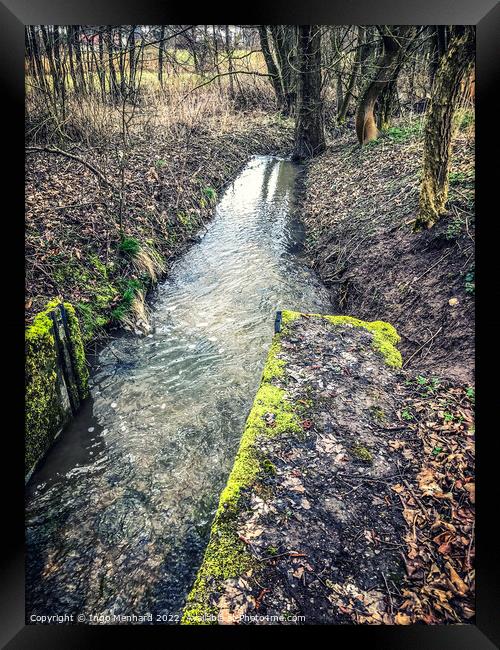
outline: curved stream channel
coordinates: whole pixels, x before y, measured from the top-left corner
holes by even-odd
[[[60,436],[27,488],[27,614],[83,614],[90,623],[93,616],[152,616],[152,622],[176,622],[201,560],[220,493],[232,466],[248,411],[252,403],[272,336],[276,309],[286,308],[330,313],[331,307],[326,290],[301,258],[302,230],[294,212],[294,192],[298,170],[294,164],[276,157],[254,157],[221,197],[205,236],[176,261],[167,280],[159,287],[152,305],[153,329],[149,336],[121,335],[100,351],[91,375],[91,396],[75,419]]]

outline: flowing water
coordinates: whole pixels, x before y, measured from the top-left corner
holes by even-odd
[[[91,375],[91,396],[73,422],[64,431],[27,487],[27,615],[72,614],[92,623],[94,616],[152,616],[152,622],[176,622],[201,560],[218,500],[231,468],[248,411],[251,406],[272,336],[275,313],[280,307],[328,313],[331,309],[327,292],[300,256],[303,234],[293,206],[298,169],[292,162],[272,157],[254,157],[222,196],[206,235],[175,262],[168,280],[159,287],[152,306],[153,330],[147,337],[123,334],[100,351]]]

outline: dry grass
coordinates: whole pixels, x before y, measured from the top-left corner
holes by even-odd
[[[142,276],[146,275],[155,284],[165,271],[166,267],[165,263],[156,251],[147,245],[143,244],[137,253],[133,256],[133,265],[138,275]]]
[[[26,140],[31,144],[44,144],[48,142],[83,143],[94,146],[101,146],[123,135],[124,129],[128,137],[139,137],[161,131],[165,136],[178,134],[179,129],[192,129],[201,124],[209,124],[221,131],[230,130],[239,118],[237,109],[258,110],[275,110],[272,87],[267,78],[246,74],[234,78],[233,84],[235,95],[231,98],[229,77],[222,77],[198,88],[200,84],[212,79],[213,75],[202,76],[186,74],[171,77],[162,89],[154,74],[146,70],[135,102],[104,103],[98,92],[85,96],[77,96],[70,91],[64,105],[54,106],[45,95],[35,92],[27,80],[26,109]]]
[[[139,290],[136,293],[132,302],[129,310],[121,319],[121,323],[124,328],[137,333],[147,334],[151,330],[150,319],[150,312],[146,303],[146,297],[143,291]]]

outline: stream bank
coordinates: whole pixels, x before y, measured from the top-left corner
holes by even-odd
[[[450,174],[449,212],[432,229],[416,233],[412,229],[418,206],[419,178],[422,161],[423,124],[419,117],[409,122],[402,122],[383,133],[379,139],[361,148],[355,142],[353,132],[349,130],[335,139],[327,151],[308,164],[302,199],[303,213],[307,231],[307,247],[312,266],[330,289],[333,301],[342,313],[353,314],[365,320],[389,320],[401,335],[401,350],[406,368],[414,368],[414,373],[451,379],[463,385],[472,384],[474,376],[474,297],[475,289],[474,256],[474,127],[473,114],[459,113]]]
[[[205,232],[223,189],[254,153],[285,153],[291,145],[291,127],[289,121],[253,112],[238,121],[225,124],[216,121],[194,127],[183,123],[166,137],[160,132],[135,135],[125,177],[124,206],[117,205],[115,195],[82,164],[57,155],[31,155],[26,160],[26,393],[27,408],[26,429],[26,473],[30,473],[76,410],[69,408],[60,368],[57,344],[47,316],[55,302],[66,302],[79,328],[72,346],[95,352],[109,337],[109,329],[123,328],[145,335],[151,330],[150,311],[146,299],[148,292],[167,276],[175,259]],[[90,139],[79,156],[94,164],[104,150],[119,147],[119,142],[95,143]],[[118,177],[117,160],[99,161],[102,168],[107,164],[108,177]],[[77,373],[85,384],[87,368]],[[124,210],[118,222],[117,213]]]
[[[147,328],[147,308],[143,299],[148,290],[168,274],[173,261],[197,239],[213,215],[214,207],[225,186],[232,181],[251,156],[258,154],[285,154],[291,149],[293,132],[291,121],[257,112],[246,114],[242,112],[228,122],[214,119],[202,124],[179,124],[168,132],[146,130],[134,134],[125,172],[124,205],[120,205],[115,194],[84,166],[61,156],[37,153],[26,158],[26,324],[30,326],[36,314],[44,310],[47,302],[59,296],[74,306],[79,319],[86,348],[107,338],[109,327]],[[112,132],[103,143],[91,133],[78,148],[78,156],[105,169],[107,177],[116,185],[120,176],[120,158],[108,153],[120,150],[120,138]]]

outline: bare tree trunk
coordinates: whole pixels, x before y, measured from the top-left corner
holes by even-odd
[[[74,26],[70,25],[69,24],[67,37],[68,41],[68,54],[70,74],[73,84],[73,88],[76,94],[79,92],[79,84],[74,64],[74,47],[73,47],[75,35]]]
[[[224,25],[226,37],[226,48],[227,70],[229,73],[228,80],[229,78],[229,97],[234,100],[234,90],[233,67],[233,62],[231,48],[231,39],[229,31],[229,25]]]
[[[321,94],[321,38],[320,25],[301,25],[297,27],[298,33],[298,48],[297,65],[298,69],[297,90],[297,106],[295,132],[295,143],[293,155],[293,160],[302,160],[316,156],[325,149],[325,141]]]
[[[395,112],[397,101],[397,82],[399,74],[401,68],[402,60],[400,60],[393,72],[390,80],[383,89],[378,99],[378,110],[377,125],[380,130],[386,130],[390,125],[392,116]],[[412,87],[410,85],[410,93]]]
[[[212,25],[213,38],[214,50],[214,66],[216,70],[217,74],[217,81],[220,93],[222,90],[222,84],[220,74],[219,60],[218,43],[218,39],[217,35],[216,26]]]
[[[339,123],[344,122],[347,115],[347,113],[360,67],[363,47],[363,43],[365,31],[365,26],[358,26],[357,48],[351,73],[343,100],[340,106],[337,119]]]
[[[40,27],[43,39],[46,57],[49,65],[49,68],[53,83],[53,93],[56,98],[59,94],[59,88],[57,72],[55,66],[53,54],[53,44],[50,36],[45,25],[40,25]]]
[[[33,52],[34,60],[34,66],[37,72],[37,78],[40,85],[40,89],[44,91],[44,92],[47,97],[47,80],[46,80],[41,56],[35,26],[31,25],[29,29],[31,37],[31,44]]]
[[[413,27],[385,26],[381,27],[384,49],[377,63],[377,71],[375,76],[367,86],[360,100],[356,116],[356,131],[359,143],[363,144],[378,137],[378,131],[374,115],[374,107],[377,99],[384,88],[391,80],[395,69],[407,45],[407,41],[413,31]]]
[[[80,82],[79,86],[81,92],[86,92],[85,75],[83,65],[81,49],[80,38],[80,26],[76,26],[74,30],[75,41],[74,42],[75,46],[75,50],[77,65],[77,69]]]
[[[164,50],[165,42],[164,44],[165,34],[165,27],[166,26],[162,25],[160,31],[160,39],[158,57],[158,79],[162,88],[163,88],[163,68],[164,54]]]
[[[283,100],[282,112],[286,115],[291,115],[295,107],[297,91],[296,88],[296,74],[294,70],[295,51],[296,47],[295,43],[296,39],[294,27],[285,25],[270,26],[271,37],[272,36],[282,90]]]
[[[32,37],[31,30],[26,25],[25,30],[25,43],[26,47],[25,54],[25,62],[28,67],[29,73],[34,81],[36,81],[37,74],[34,55],[34,48],[32,42]]]
[[[271,81],[276,97],[279,110],[282,110],[285,104],[284,99],[282,84],[281,84],[279,72],[272,56],[269,41],[267,27],[266,25],[260,25],[258,26],[261,47],[268,72],[271,77]]]
[[[136,48],[135,31],[137,27],[136,25],[131,25],[130,39],[129,48],[129,75],[130,93],[133,95],[135,91],[136,63]]]
[[[64,121],[66,112],[66,94],[65,73],[63,67],[61,58],[60,35],[60,28],[58,25],[54,25],[53,55],[54,57],[54,67],[56,71],[57,79],[58,93],[61,99],[62,117]]]
[[[103,101],[105,101],[106,95],[106,74],[104,62],[104,35],[101,26],[100,28],[98,39],[99,39],[98,45],[99,53],[99,73],[98,71],[100,81],[101,91]]]
[[[423,227],[431,228],[445,211],[449,186],[449,171],[451,151],[453,117],[460,95],[462,83],[473,65],[474,57],[474,26],[455,27],[446,52],[441,59],[432,90],[431,101],[426,121],[425,132],[422,179],[420,191],[419,211],[415,226],[417,230]]]
[[[113,34],[111,24],[106,27],[106,33],[108,50],[108,54],[109,76],[110,93],[114,101],[116,101],[118,94],[118,90],[116,74],[113,58]]]

